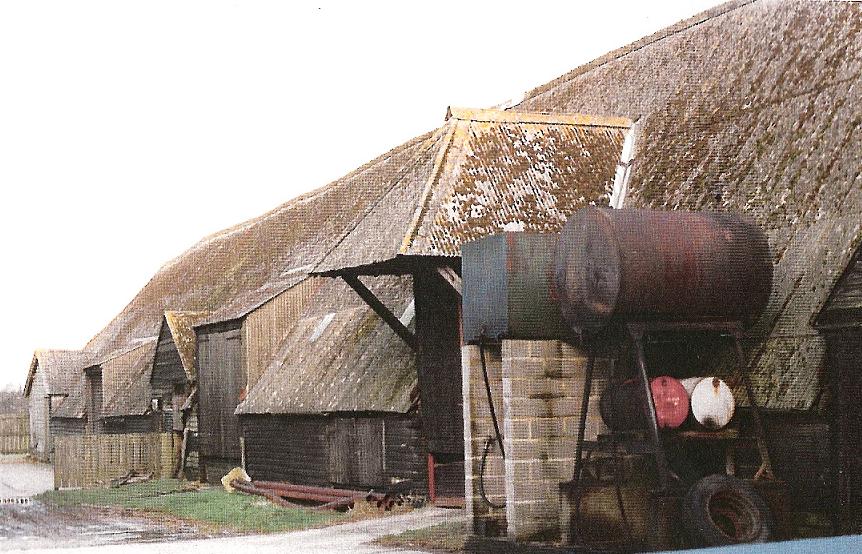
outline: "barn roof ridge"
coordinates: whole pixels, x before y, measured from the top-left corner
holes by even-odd
[[[668,38],[726,14],[730,12],[761,0],[730,0],[700,12],[623,46],[615,49],[577,67],[546,83],[527,91],[522,99],[513,106],[514,110],[521,104],[544,94],[586,73]]]

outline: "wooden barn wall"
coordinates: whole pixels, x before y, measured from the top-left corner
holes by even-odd
[[[371,487],[384,488],[410,480],[409,488],[424,490],[426,486],[426,456],[421,434],[421,426],[418,417],[387,414],[353,415],[328,416],[244,415],[241,419],[245,446],[246,470],[253,479],[290,481],[305,484],[332,485],[357,488]]]
[[[214,326],[199,330],[197,342],[198,354],[198,416],[200,453],[202,457],[227,460],[225,464],[240,461],[239,421],[234,412],[238,404],[244,396],[246,380],[245,363],[241,341],[240,321],[225,325]]]
[[[85,400],[86,404],[86,430],[90,433],[100,433],[104,432],[102,416],[103,397],[102,374],[101,369],[90,369],[86,374]]]
[[[83,418],[62,418],[52,417],[50,423],[50,431],[53,436],[58,436],[82,434],[85,432],[85,428],[86,420]]]
[[[825,333],[827,342],[827,364],[828,378],[831,385],[831,404],[830,414],[834,444],[832,452],[834,468],[837,479],[836,485],[840,526],[843,533],[862,533],[862,328],[833,329]]]
[[[308,301],[321,282],[321,278],[308,278],[264,304],[248,315],[242,327],[242,340],[245,350],[247,377],[247,391],[256,383],[272,359],[277,349],[287,333],[299,318]]]
[[[428,440],[428,448],[430,452],[463,456],[463,425],[459,314],[460,296],[438,275],[431,269],[413,275],[416,316],[416,333],[420,343],[420,350],[417,357],[417,366],[420,397],[420,407],[425,434]]]
[[[246,470],[253,479],[287,481],[305,484],[329,484],[327,429],[327,417],[295,417],[276,415],[244,415],[240,417],[245,445]]]
[[[172,396],[175,385],[186,385],[187,377],[178,351],[169,328],[166,324],[163,324],[158,340],[151,378],[151,388],[153,397],[163,398]]]
[[[151,414],[140,416],[128,416],[104,418],[103,423],[103,433],[108,434],[152,433],[161,431],[161,423],[160,418],[156,415]]]
[[[828,421],[824,417],[814,414],[773,412],[765,415],[764,420],[768,448],[775,473],[788,487],[790,503],[793,509],[810,512],[824,512],[830,510],[833,500],[832,470],[830,458],[830,431]]]
[[[37,366],[30,391],[29,404],[30,446],[32,452],[38,457],[43,458],[46,454],[46,441],[48,434],[49,408],[47,394],[47,382],[43,371]]]

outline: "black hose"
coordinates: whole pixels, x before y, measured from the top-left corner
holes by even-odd
[[[482,500],[492,508],[497,509],[501,509],[505,508],[505,504],[495,504],[488,498],[485,489],[484,480],[487,456],[491,446],[495,440],[493,437],[488,437],[484,447],[480,465],[479,484],[479,490]]]
[[[505,453],[502,435],[500,431],[492,396],[485,357],[483,340],[480,336],[479,347],[481,364],[489,408],[496,436],[496,441],[499,446],[502,456],[505,460]],[[487,456],[495,440],[495,437],[488,437],[484,446],[480,464],[479,485],[480,498],[492,508],[497,509],[501,509],[505,508],[505,504],[500,505],[492,502],[486,495],[484,483]]]
[[[479,343],[481,365],[483,373],[485,387],[491,416],[496,436],[503,458],[506,459],[502,435],[500,431],[493,400],[489,380],[485,358],[483,341],[481,337]]]

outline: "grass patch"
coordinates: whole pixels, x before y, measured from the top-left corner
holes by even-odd
[[[294,509],[279,507],[260,497],[237,493],[231,494],[220,488],[183,489],[180,481],[172,479],[161,479],[114,488],[53,491],[42,493],[35,498],[49,505],[64,507],[80,505],[121,508],[146,512],[162,513],[193,522],[204,523],[241,532],[272,532],[294,530],[331,524],[348,519],[350,515],[329,511],[314,511],[307,509]]]
[[[464,551],[467,534],[467,523],[462,520],[446,522],[425,528],[407,531],[397,534],[382,536],[373,542],[382,546],[420,549],[435,552],[446,552],[459,553]]]

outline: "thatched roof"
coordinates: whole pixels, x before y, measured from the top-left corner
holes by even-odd
[[[402,256],[459,256],[461,243],[504,230],[520,230],[546,232],[559,230],[568,214],[585,205],[608,202],[629,121],[618,117],[599,117],[570,114],[547,115],[539,113],[493,110],[473,110],[450,108],[445,125],[428,140],[428,148],[377,202],[373,209],[314,271],[324,273],[390,261]]]
[[[841,2],[761,1],[728,3],[609,54],[528,93],[515,109],[567,113],[578,112],[635,119],[634,154],[624,206],[662,209],[731,210],[750,214],[768,233],[776,269],[774,291],[767,310],[752,334],[749,351],[758,397],[773,409],[809,409],[820,395],[824,341],[811,324],[862,239],[862,80],[862,4]]]
[[[414,352],[340,279],[327,279],[312,299],[303,316],[284,340],[271,364],[237,409],[238,414],[300,414],[338,412],[386,412],[405,413],[411,408],[411,398],[417,383]],[[413,298],[410,277],[379,277],[368,280],[367,285],[398,317],[403,314]]]

